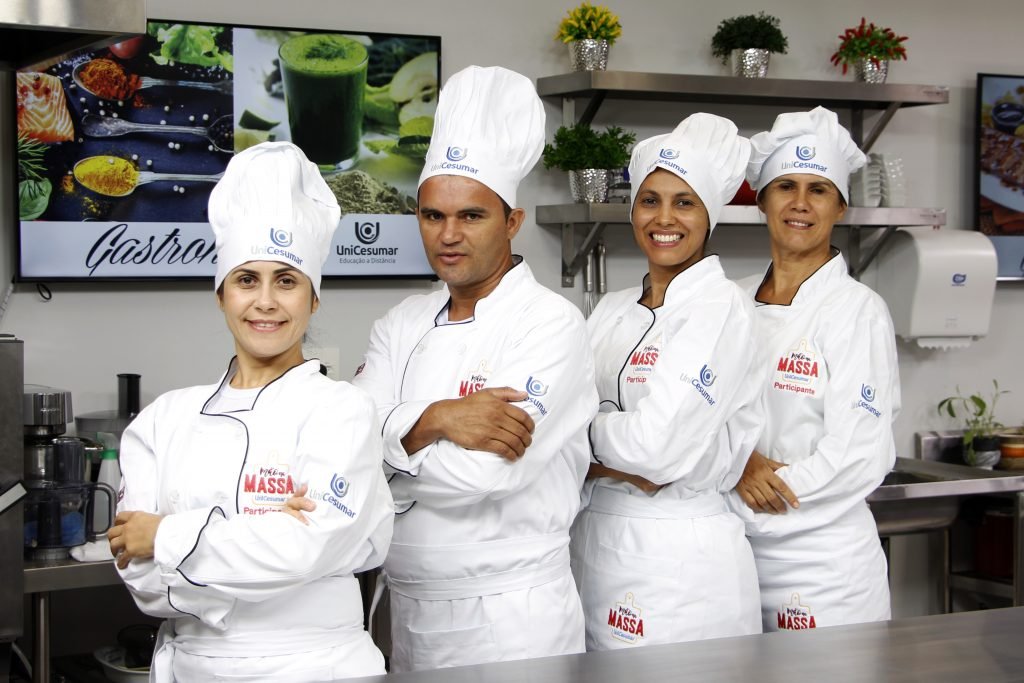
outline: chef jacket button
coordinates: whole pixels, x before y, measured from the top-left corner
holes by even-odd
[[[169,494],[169,499],[173,502],[177,502],[180,498],[180,494],[178,490],[172,490]]]
[[[617,318],[615,324],[618,325],[622,323],[624,317],[620,316],[618,317]]]
[[[416,346],[415,353],[417,354],[421,354],[425,351],[425,346],[421,343]]]

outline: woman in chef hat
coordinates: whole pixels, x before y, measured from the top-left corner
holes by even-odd
[[[314,165],[291,143],[266,143],[236,154],[210,197],[209,215],[217,246],[216,296],[234,340],[235,354],[219,383],[168,392],[142,411],[123,435],[121,454],[123,485],[116,524],[108,533],[119,571],[141,610],[164,618],[151,671],[151,681],[199,681],[224,676],[246,680],[315,681],[383,673],[383,658],[364,629],[360,590],[352,573],[381,564],[391,538],[394,506],[382,472],[380,431],[372,401],[363,391],[320,375],[320,361],[303,359],[301,341],[319,301],[321,270],[339,219],[339,205]],[[315,501],[304,523],[289,514],[276,514],[296,491]]]
[[[773,260],[762,280],[750,290],[759,322],[759,362],[768,374],[763,387],[767,426],[730,500],[734,508],[744,516],[757,563],[765,630],[798,629],[889,619],[890,613],[886,562],[865,497],[878,486],[895,461],[892,422],[901,402],[893,326],[885,304],[878,295],[849,276],[847,263],[831,242],[832,228],[846,212],[849,175],[865,164],[865,157],[832,112],[820,107],[811,111],[780,114],[771,130],[754,136],[747,177],[758,194],[758,205],[766,218]]]
[[[585,611],[588,650],[677,642],[760,632],[758,589],[752,554],[740,519],[729,511],[723,494],[732,488],[764,424],[758,402],[762,384],[753,367],[755,333],[753,308],[739,287],[725,278],[717,255],[705,255],[706,240],[741,183],[749,154],[749,143],[726,118],[699,113],[686,118],[673,132],[640,142],[633,151],[630,166],[633,236],[648,260],[648,272],[641,286],[606,295],[587,322],[595,357],[601,408],[590,429],[594,460],[584,492],[586,507],[573,527],[572,560]]]

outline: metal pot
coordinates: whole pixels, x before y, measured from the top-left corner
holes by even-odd
[[[738,77],[755,78],[763,78],[767,77],[770,55],[770,51],[766,49],[751,48],[749,49],[734,49],[731,54],[733,75]]]
[[[571,42],[568,44],[571,68],[575,71],[583,71],[606,70],[609,50],[609,44],[607,40],[601,39],[584,39]]]
[[[862,58],[854,61],[854,67],[855,79],[860,82],[876,84],[881,84],[885,83],[887,76],[889,63],[888,60],[873,60],[869,58]]]
[[[1000,438],[996,435],[989,436],[979,436],[974,438],[970,448],[964,447],[964,459],[967,464],[984,469],[993,469],[994,465],[999,462],[1001,456],[1000,443]]]
[[[603,169],[581,169],[569,171],[570,189],[573,201],[577,203],[603,203],[608,201],[610,171]]]

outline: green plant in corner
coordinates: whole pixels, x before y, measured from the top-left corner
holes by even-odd
[[[576,8],[570,10],[560,23],[555,38],[564,43],[587,39],[606,40],[610,46],[621,36],[621,24],[618,17],[605,6],[594,6],[588,2],[584,2]]]
[[[578,123],[568,127],[562,126],[556,131],[553,142],[544,146],[543,159],[545,169],[556,168],[565,171],[588,169],[621,169],[629,163],[631,148],[636,139],[635,134],[618,127],[608,127],[605,132],[599,133],[585,123]]]
[[[964,397],[958,386],[955,395],[944,398],[938,404],[937,409],[940,415],[944,414],[954,419],[962,420],[964,427],[963,442],[968,463],[974,466],[975,462],[974,440],[978,438],[993,438],[1005,426],[995,419],[995,409],[999,396],[1010,392],[1006,390],[1000,390],[997,381],[993,379],[993,392],[987,401],[979,391]]]
[[[781,30],[779,19],[762,11],[755,15],[744,15],[722,20],[712,38],[712,54],[721,59],[722,63],[726,63],[734,49],[765,49],[773,53],[785,54],[788,48],[788,42]]]

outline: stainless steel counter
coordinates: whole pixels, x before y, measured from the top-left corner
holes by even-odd
[[[607,652],[601,652],[346,680],[422,683],[604,683],[678,681],[709,683],[793,683],[862,681],[873,683],[944,683],[997,683],[1024,680],[1024,607],[1019,607],[787,633],[779,633]]]
[[[79,562],[69,558],[64,560],[47,562],[25,561],[24,572],[24,593],[28,594],[118,584],[122,581],[116,571],[113,560],[98,562]]]
[[[878,489],[869,496],[869,502],[900,500],[918,498],[1004,493],[1010,493],[1024,490],[1024,470],[986,470],[979,468],[942,462],[900,457],[896,461],[893,471]]]

